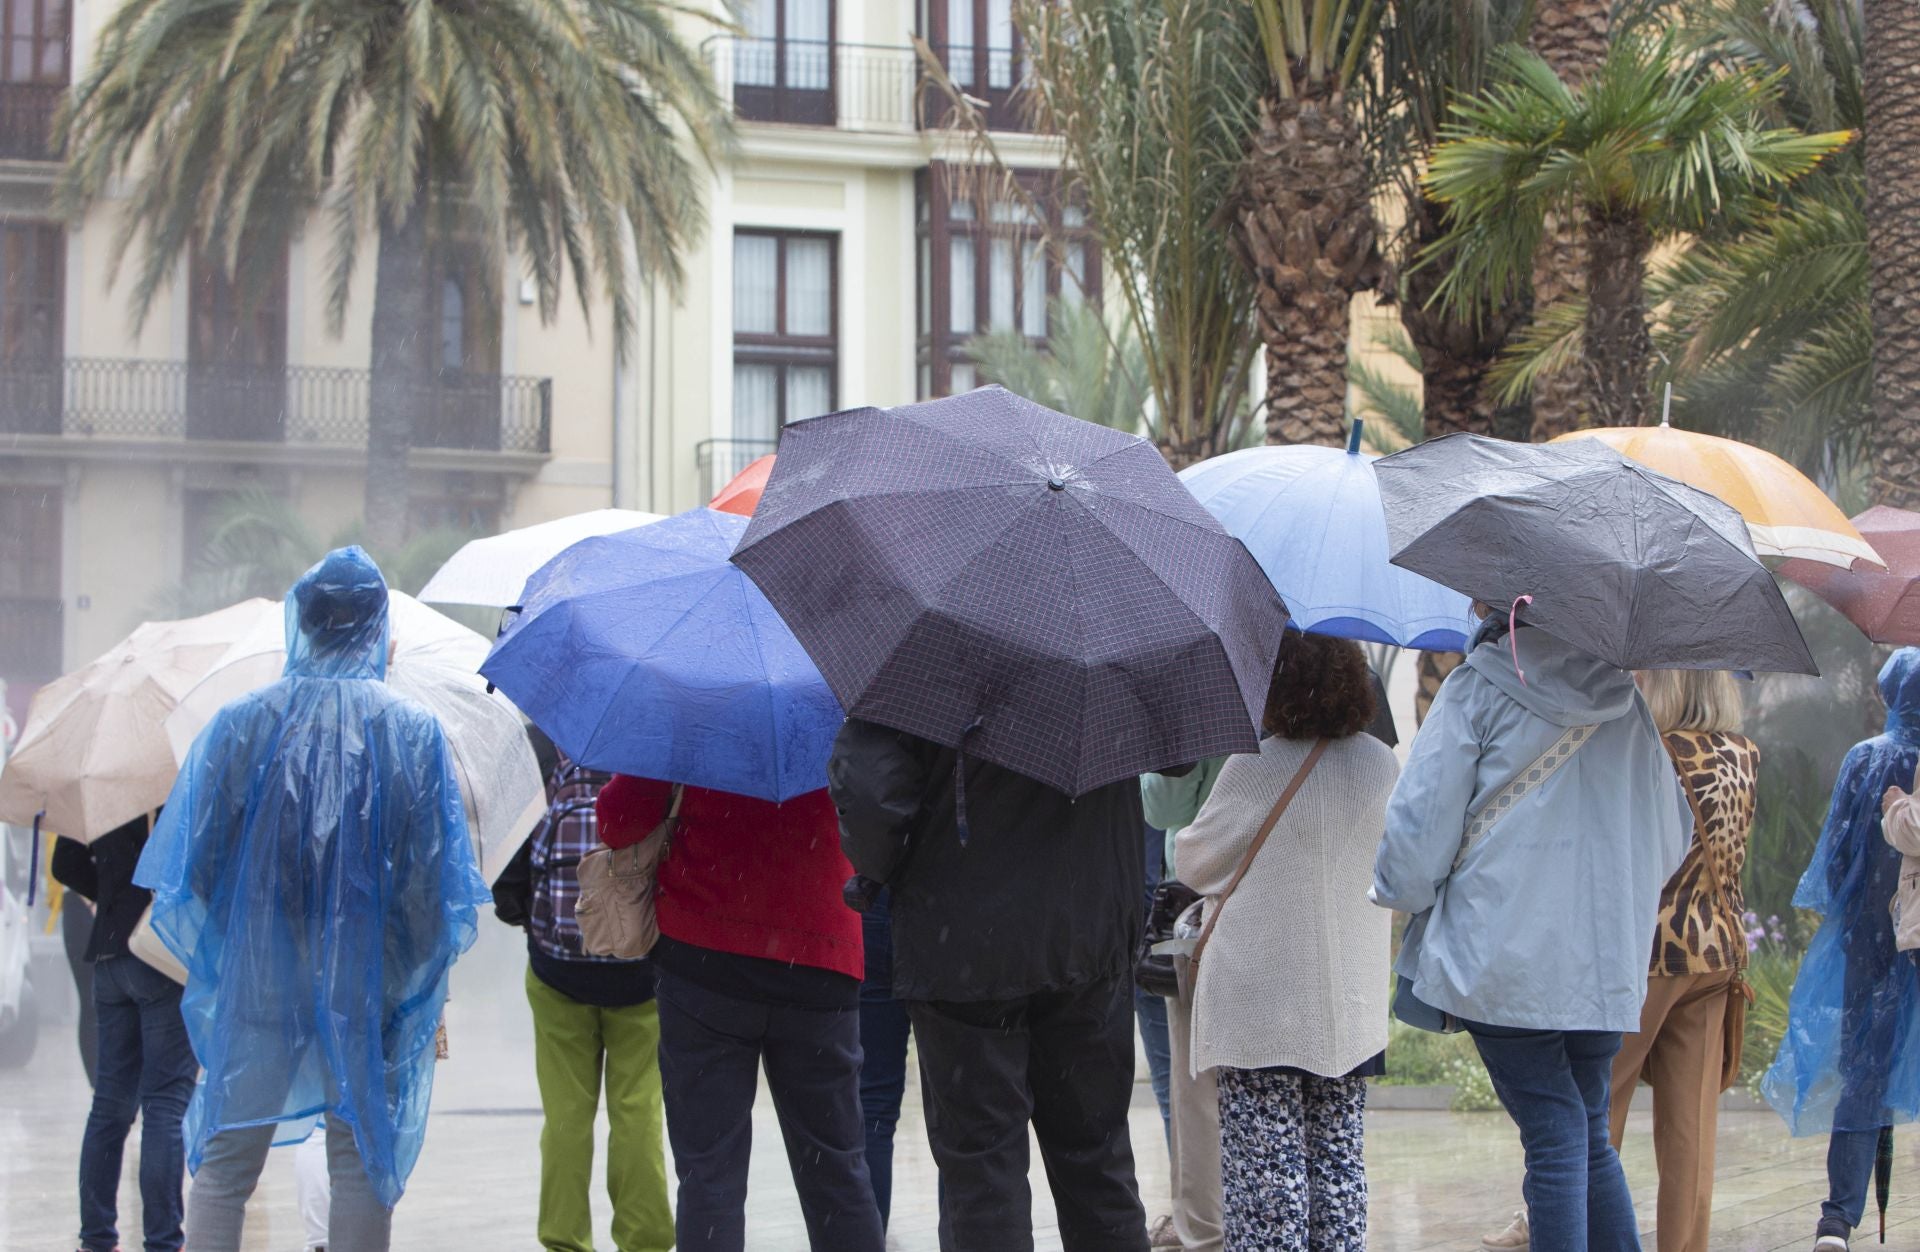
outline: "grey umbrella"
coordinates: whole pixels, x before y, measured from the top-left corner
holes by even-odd
[[[1077,795],[1131,775],[1257,748],[1256,729],[1286,613],[1257,563],[1194,499],[1149,441],[1071,418],[995,387],[925,404],[838,413],[786,426],[770,481],[733,559],[758,584],[806,649],[849,714],[943,743]]]
[[[1382,459],[1375,466],[1388,523],[1391,561],[1504,611],[1522,597],[1532,597],[1523,614],[1528,622],[1622,668],[1696,668],[1818,673],[1809,651],[1773,577],[1756,558],[1743,519],[1726,503],[1623,457],[1595,440],[1536,446],[1469,435],[1451,435]]]

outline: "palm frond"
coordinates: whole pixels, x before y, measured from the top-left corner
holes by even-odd
[[[1587,302],[1583,297],[1570,297],[1537,311],[1532,321],[1513,337],[1489,374],[1502,403],[1517,403],[1531,393],[1540,379],[1576,366],[1584,351]]]

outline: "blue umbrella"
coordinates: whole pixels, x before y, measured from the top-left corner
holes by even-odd
[[[1248,547],[1286,605],[1294,623],[1304,630],[1365,641],[1438,651],[1463,651],[1472,620],[1466,596],[1390,563],[1386,521],[1371,457],[1358,452],[1362,424],[1356,419],[1347,450],[1305,445],[1256,447],[1213,458],[1185,469],[1180,476],[1204,507]]]
[[[702,507],[652,525],[577,542],[528,579],[521,611],[496,642],[481,671],[568,755],[592,768],[736,793],[779,802],[826,786],[826,763],[844,714],[822,676],[756,585],[728,559],[749,520]]]

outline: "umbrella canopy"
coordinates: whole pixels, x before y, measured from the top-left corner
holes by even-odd
[[[562,518],[467,542],[433,575],[417,597],[424,602],[506,608],[519,605],[526,578],[559,553],[584,538],[627,530],[661,520],[660,514],[620,509],[601,509]]]
[[[581,541],[531,578],[525,608],[496,641],[482,671],[573,759],[588,767],[741,794],[777,803],[825,787],[828,756],[844,715],[822,676],[757,586],[727,560],[748,525],[740,516],[702,507],[646,528]]]
[[[1306,445],[1248,448],[1204,461],[1179,474],[1202,505],[1247,546],[1279,594],[1294,622],[1304,630],[1371,642],[1438,651],[1462,651],[1473,621],[1466,596],[1389,563],[1387,529],[1371,457],[1358,452],[1362,424],[1356,419],[1348,450]]]
[[[1658,427],[1590,428],[1561,436],[1555,443],[1593,438],[1631,459],[1712,495],[1732,506],[1745,519],[1755,551],[1761,556],[1805,559],[1845,568],[1857,561],[1883,564],[1874,548],[1818,486],[1793,466],[1772,453],[1749,444],[1705,434],[1675,429],[1663,421]]]
[[[0,821],[26,825],[43,809],[51,831],[87,842],[163,805],[178,771],[162,724],[178,703],[232,644],[264,621],[278,625],[282,617],[279,604],[255,598],[191,620],[145,623],[100,658],[44,687],[36,695],[18,743],[0,773]]]
[[[1848,618],[1874,642],[1902,646],[1920,644],[1920,513],[1877,505],[1851,520],[1884,562],[1885,570],[1868,567],[1865,563],[1847,571],[1828,564],[1797,560],[1781,564],[1779,574],[1813,591]]]
[[[1469,435],[1450,435],[1384,458],[1376,464],[1394,562],[1503,610],[1528,595],[1527,621],[1620,668],[1699,668],[1817,673],[1813,660],[1773,577],[1755,556],[1745,525],[1731,506],[1632,461],[1595,440],[1533,446]]]
[[[775,464],[775,454],[766,454],[752,461],[722,488],[709,503],[710,508],[749,517],[754,513]]]
[[[489,648],[484,637],[402,593],[388,592],[394,653],[385,678],[389,686],[434,713],[446,734],[482,873],[490,883],[503,870],[545,811],[544,781],[519,713],[503,695],[491,693],[477,671]],[[196,737],[225,705],[281,678],[286,659],[285,620],[277,605],[271,617],[230,645],[165,720],[164,736],[173,759],[184,760]]]
[[[778,463],[734,560],[766,591],[850,714],[952,746],[1075,795],[1147,771],[1257,747],[1256,729],[1286,613],[1248,551],[1196,502],[1150,443],[1134,435],[1078,421],[993,386],[925,404],[839,413],[786,426]]]

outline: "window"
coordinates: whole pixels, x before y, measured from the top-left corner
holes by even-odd
[[[1013,0],[926,0],[930,42],[956,84],[977,100],[985,101],[988,125],[997,130],[1028,130],[1019,89],[1026,75],[1024,46],[1013,20]]]
[[[195,253],[190,260],[188,397],[187,434],[191,439],[280,440],[285,430],[288,280],[288,256],[284,246],[261,262],[260,251],[241,246],[242,270],[231,275],[214,259]]]
[[[837,236],[817,233],[741,231],[734,236],[733,319],[734,331],[733,438],[772,444],[785,423],[834,410],[836,399],[837,349]]]
[[[436,530],[446,530],[468,535],[483,535],[497,532],[503,505],[502,489],[496,476],[463,472],[451,472],[435,477],[416,474],[416,493],[412,495],[409,506],[411,531],[416,535]]]
[[[37,686],[60,674],[63,652],[62,625],[63,602],[61,584],[63,491],[57,486],[0,484],[0,680],[7,688],[8,704],[17,719],[24,719],[26,703]]]
[[[977,334],[1013,330],[1040,344],[1049,336],[1050,303],[1055,299],[1072,302],[1098,297],[1100,274],[1097,251],[1083,209],[1060,196],[1058,174],[1039,170],[1015,174],[1022,195],[998,189],[982,203],[974,198],[963,172],[937,161],[918,180],[919,391],[923,397],[959,393],[977,385],[977,371],[964,352],[965,342]]]
[[[61,228],[50,224],[11,220],[0,224],[0,433],[58,434],[61,430],[64,267],[65,240]]]
[[[835,19],[832,0],[747,0],[741,13],[745,34],[734,43],[733,69],[735,106],[741,116],[750,120],[818,125],[834,125]]]
[[[484,249],[470,243],[448,242],[439,246],[433,261],[435,298],[429,309],[432,327],[423,337],[434,387],[415,412],[414,446],[466,449],[496,449],[500,446],[501,400],[500,368],[502,331],[498,281],[493,281]]]
[[[0,156],[34,160],[52,159],[52,123],[69,79],[70,0],[0,0]]]

